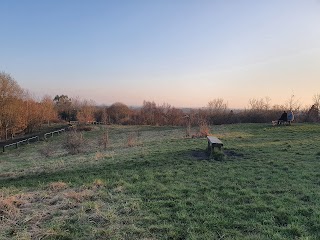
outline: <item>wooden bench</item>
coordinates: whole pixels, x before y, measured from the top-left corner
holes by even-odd
[[[279,120],[279,125],[291,125],[291,122],[293,121],[287,121],[289,120],[285,121],[281,120],[280,122]]]
[[[277,120],[276,121],[272,121],[272,125],[274,126],[279,125],[291,125],[292,121]]]
[[[210,153],[210,155],[212,155],[214,151],[214,148],[217,147],[218,147],[221,152],[221,146],[222,148],[223,144],[217,137],[211,136],[207,136],[208,144],[208,150]]]

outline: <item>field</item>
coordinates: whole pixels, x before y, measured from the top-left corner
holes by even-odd
[[[81,154],[69,155],[62,146],[65,134],[50,139],[0,153],[0,239],[146,239],[316,239],[320,238],[320,124],[295,124],[291,126],[272,127],[268,124],[237,124],[232,125],[211,126],[210,132],[224,142],[224,156],[218,155],[217,159],[209,159],[206,150],[207,143],[205,138],[185,138],[185,128],[178,127],[124,126],[109,126],[109,143],[106,150],[99,144],[103,131],[101,126],[95,126],[92,131],[83,133],[87,143]]]

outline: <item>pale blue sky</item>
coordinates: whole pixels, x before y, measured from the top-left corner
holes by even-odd
[[[0,27],[1,31],[0,44],[0,70],[10,73],[21,86],[40,96],[44,94],[65,94],[94,100],[98,103],[110,104],[117,101],[130,105],[141,105],[143,100],[153,100],[160,104],[166,102],[178,107],[203,107],[211,100],[218,97],[224,98],[228,102],[230,107],[246,107],[250,98],[270,97],[273,104],[283,104],[293,93],[305,104],[311,104],[312,96],[320,91],[320,0],[231,0],[209,1],[199,0],[155,1],[59,0],[0,0]]]

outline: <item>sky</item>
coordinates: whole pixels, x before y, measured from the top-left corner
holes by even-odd
[[[122,0],[118,1],[98,0],[0,0],[0,70],[10,74],[21,86],[38,96],[48,94],[52,96],[65,94],[71,97],[77,97],[94,100],[98,104],[110,105],[115,102],[122,102],[130,106],[141,106],[144,100],[153,101],[159,104],[168,103],[177,107],[205,107],[212,99],[223,98],[230,108],[247,108],[250,99],[271,98],[271,104],[284,104],[293,95],[304,105],[312,104],[313,95],[320,93],[320,0],[173,0]]]

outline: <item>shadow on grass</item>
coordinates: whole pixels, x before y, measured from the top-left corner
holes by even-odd
[[[55,181],[59,181],[70,182],[75,185],[90,182],[97,178],[109,179],[111,181],[118,181],[122,179],[130,179],[133,174],[138,174],[145,171],[162,171],[170,169],[176,169],[187,166],[192,165],[196,167],[199,162],[194,160],[202,160],[206,161],[211,160],[208,152],[204,149],[199,148],[194,150],[189,149],[176,151],[164,152],[155,152],[143,157],[135,156],[131,156],[131,158],[127,160],[121,159],[114,162],[107,162],[96,165],[77,166],[73,169],[62,170],[49,172],[28,173],[24,175],[16,176],[13,175],[0,178],[0,187],[9,187],[13,186],[18,187],[34,187],[43,184]],[[234,157],[239,158],[243,157],[243,154],[230,150],[225,150],[222,152],[226,157],[224,161]]]
[[[198,149],[197,150],[193,150],[188,153],[195,159],[198,160],[208,160],[209,156],[208,152],[204,150]]]
[[[133,174],[146,171],[160,171],[168,169],[174,169],[184,165],[197,164],[192,159],[185,157],[190,155],[190,151],[180,150],[182,151],[177,151],[162,153],[155,152],[141,158],[137,155],[131,156],[131,158],[127,160],[121,159],[114,162],[106,162],[99,165],[93,165],[77,166],[73,169],[69,169],[56,171],[46,172],[26,173],[23,175],[19,175],[15,176],[13,175],[2,177],[0,179],[0,187],[9,187],[13,186],[18,187],[36,187],[40,185],[55,181],[60,181],[69,182],[76,185],[90,182],[97,178],[109,179],[111,181],[118,181],[122,179],[130,179]],[[204,160],[208,160],[205,151],[198,151],[195,153],[200,159],[200,156],[205,156]]]

